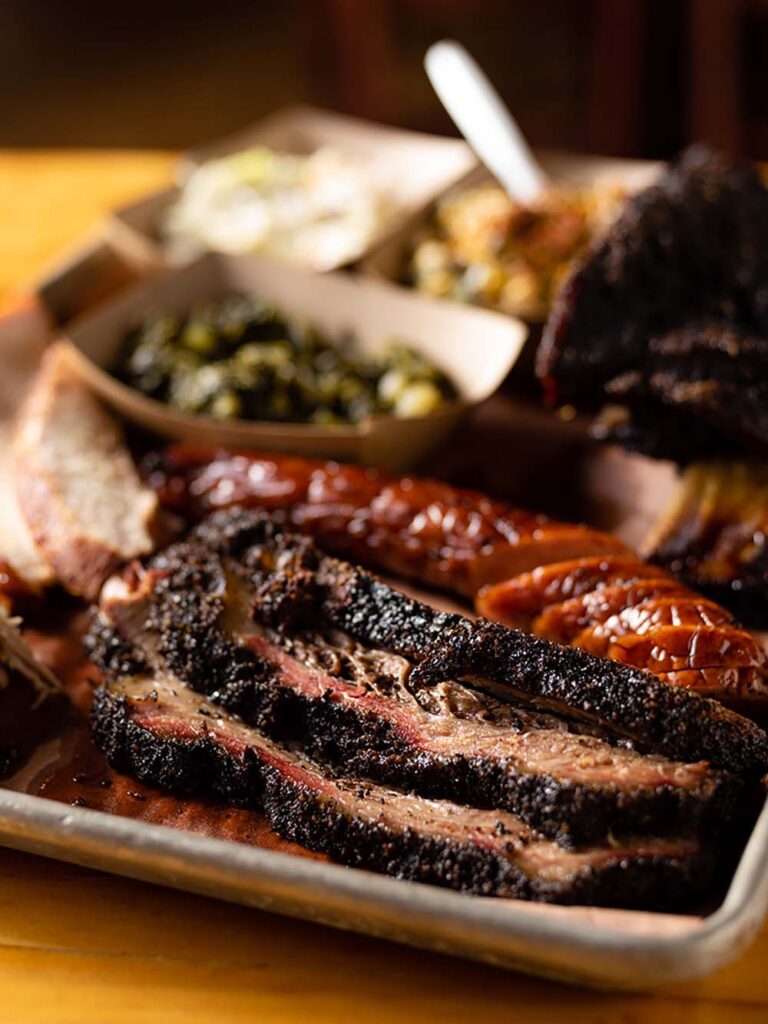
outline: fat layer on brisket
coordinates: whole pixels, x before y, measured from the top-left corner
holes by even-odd
[[[111,681],[96,693],[93,715],[94,737],[115,766],[148,782],[182,793],[210,794],[239,805],[260,808],[280,835],[351,866],[370,869],[401,878],[441,885],[467,893],[545,901],[671,910],[690,907],[711,882],[713,862],[694,839],[649,839],[613,840],[604,846],[569,851],[535,833],[517,817],[500,810],[485,811],[396,791],[368,782],[324,773],[303,755],[286,750],[171,677],[131,675]]]

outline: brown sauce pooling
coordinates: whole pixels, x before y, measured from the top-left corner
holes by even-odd
[[[61,802],[208,836],[320,859],[327,859],[277,837],[261,814],[248,810],[227,807],[211,800],[176,797],[113,771],[91,741],[87,718],[94,687],[98,680],[98,672],[88,660],[81,642],[87,623],[87,615],[81,606],[70,603],[58,612],[46,612],[45,625],[31,622],[25,636],[36,655],[56,673],[63,685],[70,703],[58,703],[53,723],[49,711],[43,714],[42,708],[22,714],[26,759],[3,784],[8,788]]]

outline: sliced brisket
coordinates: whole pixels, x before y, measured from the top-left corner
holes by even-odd
[[[615,841],[602,847],[568,851],[536,834],[517,818],[503,811],[481,811],[446,801],[429,800],[345,777],[329,777],[303,756],[284,749],[232,716],[225,716],[202,697],[170,678],[133,676],[114,681],[97,691],[93,715],[94,735],[114,766],[145,781],[182,793],[214,795],[236,804],[261,808],[278,834],[346,864],[475,894],[547,901],[670,910],[691,907],[711,882],[713,861],[694,840],[653,838]]]
[[[266,628],[250,613],[243,590],[208,553],[183,545],[168,553],[164,564],[177,560],[187,588],[191,570],[197,575],[193,592],[202,599],[196,613],[185,600],[182,615],[176,596],[182,583],[177,574],[144,577],[138,591],[121,596],[116,583],[103,601],[93,654],[110,678],[132,667],[124,645],[131,644],[133,665],[146,665],[161,673],[170,671],[272,737],[298,744],[323,763],[343,767],[348,774],[370,778],[431,797],[511,810],[545,834],[567,844],[597,841],[612,833],[695,829],[723,818],[733,800],[734,785],[703,763],[687,765],[610,744],[596,736],[580,734],[563,717],[498,700],[451,680],[413,694],[407,685],[413,665],[402,656],[367,647],[338,630],[288,632]],[[204,670],[199,672],[186,653],[191,649]],[[190,632],[189,619],[209,626]],[[211,616],[201,609],[204,602],[218,607]],[[136,622],[139,607],[147,616],[141,624]],[[149,595],[146,584],[156,581]]]
[[[662,756],[649,757],[602,737],[604,711],[591,709],[607,676],[614,734],[642,737],[647,717],[660,739],[650,746],[700,750],[695,756],[677,755],[680,761],[708,760],[750,771],[765,762],[767,741],[761,730],[713,705],[654,682],[650,677],[504,629],[431,610],[358,569],[320,554],[307,539],[284,532],[265,514],[238,511],[218,513],[192,533],[190,540],[155,558],[148,570],[106,586],[92,640],[94,655],[108,678],[140,670],[168,671],[275,737],[298,742],[327,763],[346,765],[348,771],[422,793],[510,809],[547,834],[582,843],[611,831],[691,825],[720,813],[730,785],[702,764],[680,764]],[[476,677],[474,686],[455,681],[462,674]],[[508,646],[494,654],[488,641]],[[459,661],[443,671],[440,659]],[[482,691],[496,683],[496,698]],[[483,671],[478,672],[474,657],[483,658]]]

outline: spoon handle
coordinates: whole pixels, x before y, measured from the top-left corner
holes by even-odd
[[[515,121],[486,75],[464,47],[455,41],[443,40],[431,46],[425,56],[425,69],[435,91],[456,125],[479,157],[514,200],[525,204],[535,200],[547,186],[547,179]]]

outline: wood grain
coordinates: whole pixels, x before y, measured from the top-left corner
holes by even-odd
[[[207,1021],[312,1022],[410,1022],[450,1024],[465,1020],[543,1022],[661,1024],[676,1018],[700,1022],[764,1021],[768,1015],[768,928],[735,964],[702,981],[670,986],[653,995],[591,993],[389,944],[0,849],[0,1019],[18,1024],[68,1024],[158,1021],[191,1024]],[[171,157],[165,153],[75,152],[0,152],[0,303],[110,208],[169,180]]]

